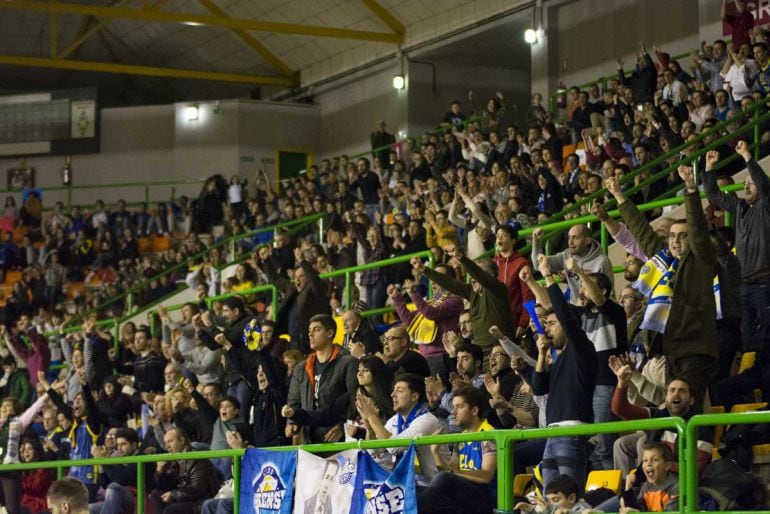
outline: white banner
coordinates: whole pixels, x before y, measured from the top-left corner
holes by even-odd
[[[349,450],[324,459],[299,449],[295,486],[294,507],[293,514],[349,514],[356,478],[357,450]]]
[[[96,102],[93,100],[85,100],[81,101],[71,101],[71,138],[75,139],[86,138],[91,138],[95,137]]]

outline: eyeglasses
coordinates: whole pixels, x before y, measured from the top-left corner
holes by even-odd
[[[494,352],[490,354],[490,358],[495,358],[506,357],[507,355],[506,353],[500,352]]]

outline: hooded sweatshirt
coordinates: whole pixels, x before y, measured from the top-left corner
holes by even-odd
[[[608,257],[602,253],[601,247],[597,242],[592,240],[590,243],[586,252],[583,256],[571,255],[569,248],[555,255],[548,257],[548,262],[551,272],[557,272],[564,271],[566,259],[571,256],[575,258],[578,266],[588,273],[602,273],[608,277],[611,283],[614,282],[614,275],[612,269],[612,265]],[[578,298],[580,287],[580,281],[578,277],[571,274],[567,274],[567,281],[570,293],[570,303],[574,303],[574,299]],[[531,258],[533,262],[537,262],[538,255],[542,254],[542,246],[539,240],[533,243]]]

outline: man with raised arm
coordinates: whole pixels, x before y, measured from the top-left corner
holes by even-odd
[[[553,279],[547,258],[541,254],[538,260],[538,268],[545,279],[552,308],[547,310],[542,320],[545,336],[539,336],[537,341],[538,357],[532,381],[532,394],[537,395],[549,395],[546,407],[546,426],[568,426],[593,422],[593,398],[598,370],[596,351],[582,328],[575,312],[569,308],[559,287]],[[573,478],[581,490],[585,483],[588,457],[587,441],[582,437],[552,437],[547,440],[543,456],[543,480],[545,485],[558,475],[566,474]],[[549,355],[554,362],[547,368]]]
[[[744,347],[752,340],[762,314],[770,304],[770,180],[762,169],[754,159],[746,141],[740,141],[736,147],[736,151],[746,162],[749,174],[744,183],[744,199],[720,191],[717,186],[717,174],[712,171],[719,159],[719,153],[713,150],[707,153],[703,186],[709,201],[733,215],[735,231],[737,256],[740,262],[741,280],[742,331]]]
[[[692,167],[680,166],[678,172],[685,184],[685,202],[687,218],[675,221],[669,230],[668,245],[661,241],[644,216],[620,189],[617,179],[611,178],[606,181],[606,186],[617,202],[622,216],[646,255],[653,256],[641,271],[640,281],[648,285],[646,293],[649,298],[641,328],[662,332],[662,353],[666,356],[670,377],[685,379],[692,388],[695,399],[694,412],[701,412],[705,394],[716,360],[718,349],[715,324],[716,312],[713,282],[718,266]]]

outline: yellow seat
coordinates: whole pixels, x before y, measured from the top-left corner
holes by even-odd
[[[596,470],[589,473],[586,483],[586,491],[589,491],[601,488],[606,488],[611,490],[616,494],[620,494],[621,490],[622,476],[622,470]]]
[[[763,444],[759,445],[752,445],[752,453],[754,457],[763,457],[770,456],[770,444]]]
[[[753,367],[756,359],[756,352],[747,352],[742,355],[738,372],[739,374]]]
[[[724,425],[715,425],[714,428],[714,433],[712,453],[712,460],[715,460],[721,457],[718,452],[719,445],[725,429]],[[722,406],[714,406],[712,405],[709,409],[708,413],[713,414],[721,414],[725,413],[725,408]]]
[[[343,344],[344,334],[344,330],[342,317],[343,316],[339,315],[334,317],[335,322],[337,328],[336,329],[335,336],[333,342],[334,344],[341,345]]]
[[[731,413],[737,413],[750,412],[765,408],[769,404],[766,402],[759,402],[755,403],[736,404],[732,406]]]
[[[171,244],[171,240],[169,236],[156,236],[151,238],[151,246],[152,252],[164,252],[170,249]]]
[[[146,252],[150,251],[151,247],[150,245],[151,245],[150,241],[148,237],[140,237],[137,239],[138,243],[138,250],[141,252]]]
[[[513,490],[514,496],[523,497],[526,493],[526,488],[527,484],[531,481],[534,476],[533,474],[518,474],[514,476],[513,485]]]

